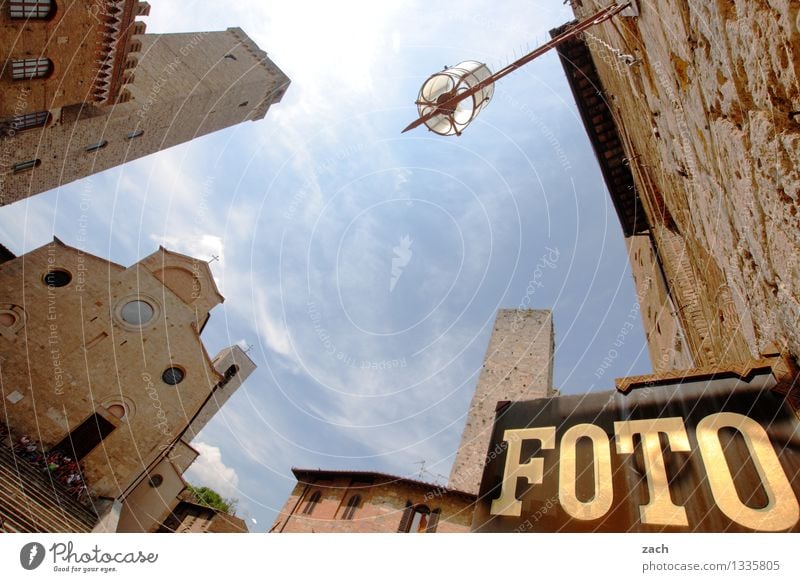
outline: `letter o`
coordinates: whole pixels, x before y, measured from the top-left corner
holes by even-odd
[[[783,531],[795,526],[800,518],[800,506],[766,432],[761,425],[749,417],[737,413],[723,412],[707,416],[697,424],[697,438],[712,494],[720,510],[733,521],[751,529],[759,531]],[[767,506],[757,510],[744,504],[739,497],[718,434],[722,428],[734,428],[742,435],[748,449],[768,498]]]
[[[559,484],[559,502],[566,513],[577,520],[594,520],[602,517],[610,510],[613,500],[612,469],[611,465],[609,440],[604,430],[595,425],[583,423],[573,426],[564,433],[560,443]],[[594,498],[587,502],[580,501],[576,496],[577,460],[576,448],[578,440],[585,437],[592,441],[593,459]]]

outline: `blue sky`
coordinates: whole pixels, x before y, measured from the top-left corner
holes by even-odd
[[[568,393],[609,390],[617,376],[647,373],[650,368],[621,232],[555,52],[500,81],[491,104],[461,137],[439,137],[420,129],[401,135],[400,130],[415,117],[414,98],[427,75],[467,58],[485,61],[493,71],[548,39],[547,30],[572,18],[560,0],[440,3],[420,2],[240,2],[228,4],[153,1],[148,32],[177,32],[242,27],[293,81],[284,99],[261,121],[242,124],[0,209],[0,241],[19,254],[47,242],[53,235],[95,254],[129,266],[161,245],[208,260],[218,255],[211,267],[227,302],[215,309],[202,337],[211,353],[238,341],[249,344],[258,369],[194,443],[203,453],[188,477],[238,499],[252,531],[266,531],[295,483],[289,467],[373,469],[413,476],[424,459],[428,481],[448,475],[497,308],[553,308],[556,338],[555,386]],[[628,321],[636,324],[621,347],[612,345]],[[89,213],[87,242],[80,245],[80,214]],[[600,377],[596,373],[605,358],[613,361]]]

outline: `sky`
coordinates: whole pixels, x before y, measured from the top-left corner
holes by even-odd
[[[441,483],[446,482],[498,308],[553,309],[556,341],[554,384],[566,395],[611,390],[614,378],[651,372],[621,229],[556,55],[552,52],[499,82],[492,101],[461,137],[440,137],[421,129],[399,133],[416,115],[414,101],[424,79],[445,66],[474,58],[496,70],[549,39],[548,30],[573,18],[561,0],[428,2],[416,1],[244,1],[228,3],[153,1],[147,32],[183,32],[241,27],[293,81],[287,93],[263,120],[241,124],[0,209],[0,242],[19,254],[48,242],[53,237],[123,265],[132,264],[162,246],[208,260],[226,302],[214,309],[202,336],[210,354],[236,342],[247,347],[258,368],[192,444],[203,454],[187,473],[188,480],[239,500],[238,511],[253,532],[268,530],[295,483],[290,467],[375,470]],[[86,223],[77,219],[88,211],[88,241],[78,244]]]

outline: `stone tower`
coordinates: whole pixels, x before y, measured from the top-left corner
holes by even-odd
[[[141,34],[132,37],[128,60],[136,61],[135,74],[128,76],[115,105],[103,105],[85,101],[50,111],[47,124],[0,138],[0,149],[3,153],[0,163],[0,205],[9,203],[242,122],[263,119],[272,104],[280,101],[291,81],[240,28],[230,28],[225,31],[166,34]]]
[[[222,376],[222,380],[218,382],[213,394],[189,425],[183,439],[187,442],[191,442],[202,430],[219,410],[252,373],[256,369],[256,365],[238,345],[233,345],[220,351],[213,360],[214,369]]]
[[[554,392],[552,385],[554,342],[552,316],[550,310],[523,310],[509,309],[498,311],[481,372],[470,406],[467,421],[449,480],[450,488],[474,494],[478,493],[495,414],[496,406],[499,401],[527,400],[552,396]]]

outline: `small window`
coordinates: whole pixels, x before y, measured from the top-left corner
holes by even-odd
[[[127,134],[126,139],[134,139],[140,137],[144,134],[144,130],[142,129],[138,129],[136,130],[131,132]]]
[[[440,513],[439,509],[432,512],[429,507],[422,505],[414,505],[409,501],[407,503],[398,528],[398,532],[411,533],[435,533],[438,524]]]
[[[53,287],[57,288],[66,286],[71,282],[72,276],[70,272],[63,269],[50,269],[43,277],[43,282],[49,287]]]
[[[132,325],[141,326],[147,324],[153,319],[155,312],[154,308],[147,302],[139,300],[135,300],[126,302],[119,313],[122,319],[127,323]]]
[[[100,141],[90,145],[85,148],[86,153],[87,152],[93,152],[101,149],[107,146],[108,142],[106,139]]]
[[[39,166],[41,163],[41,159],[37,159],[33,160],[30,160],[16,164],[12,168],[13,173],[18,173],[32,169]]]
[[[12,304],[0,305],[0,335],[9,339],[13,339],[19,331],[23,329],[26,321],[26,315],[24,310],[20,306]],[[1,438],[1,430],[0,435]]]
[[[225,381],[229,381],[231,379],[236,375],[238,371],[238,366],[234,365],[229,366],[226,370],[224,374],[224,377]]]
[[[347,503],[346,507],[342,515],[342,520],[352,520],[358,507],[360,506],[361,502],[361,495],[356,494],[351,496]]]
[[[158,474],[154,474],[156,475],[151,476],[148,482],[149,486],[153,488],[157,488],[163,483],[163,479],[162,475]]]
[[[249,101],[245,101],[241,103],[240,102],[239,107],[244,107],[248,105]]]
[[[127,412],[125,406],[120,403],[114,403],[105,407],[111,415],[120,420],[125,420]]]
[[[302,512],[303,514],[310,515],[312,514],[316,506],[319,502],[321,498],[321,491],[315,491],[310,497],[307,502]]]
[[[51,0],[10,0],[9,4],[10,14],[10,18],[46,18],[50,16],[52,12],[52,4]]]
[[[169,385],[176,385],[182,382],[185,376],[184,371],[180,368],[172,366],[166,369],[162,374],[162,381]]]
[[[229,53],[224,56],[225,59],[236,61],[238,59],[234,55]]]
[[[49,76],[52,71],[52,61],[48,58],[34,58],[30,59],[16,59],[12,60],[12,80],[30,80],[38,78],[43,78]]]
[[[22,130],[45,126],[50,118],[50,114],[46,111],[41,111],[39,112],[30,113],[12,117],[9,122],[12,129],[17,132]]]

